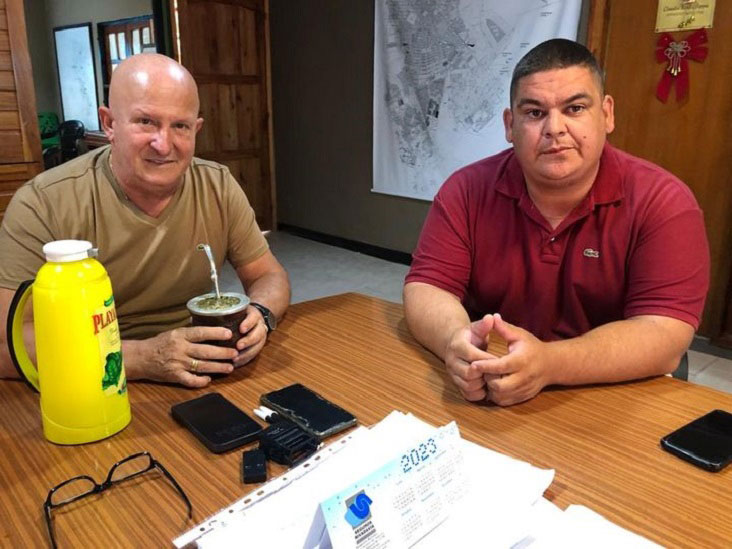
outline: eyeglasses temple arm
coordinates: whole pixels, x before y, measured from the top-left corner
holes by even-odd
[[[163,473],[171,482],[184,500],[188,509],[188,518],[192,518],[192,505],[188,497],[185,492],[172,475],[163,465],[156,460],[152,459],[155,467],[159,468]]]

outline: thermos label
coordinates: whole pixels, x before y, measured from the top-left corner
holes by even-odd
[[[121,341],[113,295],[104,301],[104,305],[92,315],[94,334],[98,341],[102,365],[104,363],[104,370],[101,382],[101,389],[108,395],[126,393],[126,381],[121,350]]]
[[[98,335],[99,332],[111,324],[117,319],[116,314],[116,309],[112,307],[101,313],[96,313],[93,315],[94,329],[94,335]]]

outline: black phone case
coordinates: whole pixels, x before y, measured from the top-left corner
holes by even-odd
[[[685,461],[711,472],[717,472],[721,470],[732,461],[732,415],[722,410],[716,410],[696,419],[662,438],[660,442],[662,448]],[[716,451],[710,453],[709,447],[714,447]],[[721,448],[726,443],[726,452]],[[710,424],[713,420],[717,424]]]
[[[684,448],[680,447],[671,440],[671,441],[664,437],[661,441],[662,448],[685,461],[711,472],[719,472],[728,462],[722,462],[710,461],[688,451]]]
[[[351,427],[357,423],[357,418],[352,414],[301,384],[297,383],[281,389],[264,394],[260,397],[261,403],[274,410],[279,414],[295,423],[307,432],[321,439],[325,438]],[[326,425],[315,426],[316,422],[323,423],[325,417],[327,417]],[[298,401],[295,397],[300,397]]]
[[[193,434],[213,453],[222,453],[239,447],[257,439],[263,427],[219,393],[208,393],[203,396],[176,404],[171,407],[171,414],[175,420],[185,427]]]

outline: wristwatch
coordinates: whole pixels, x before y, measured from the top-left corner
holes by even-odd
[[[251,301],[250,305],[256,308],[262,315],[265,325],[267,329],[267,334],[275,330],[277,326],[277,318],[271,310],[264,306],[258,303],[252,302]]]

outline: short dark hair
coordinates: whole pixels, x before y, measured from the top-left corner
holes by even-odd
[[[574,41],[561,38],[554,38],[541,43],[533,48],[522,57],[514,68],[510,85],[510,104],[513,105],[518,85],[518,81],[522,78],[541,71],[578,66],[586,67],[595,75],[599,84],[601,95],[604,95],[604,74],[592,53],[584,46]]]

